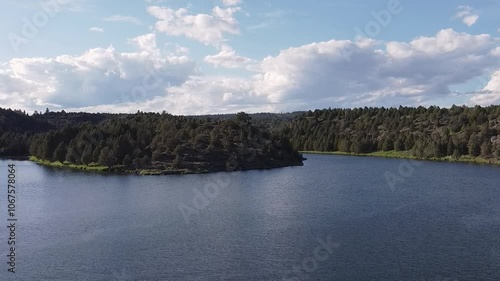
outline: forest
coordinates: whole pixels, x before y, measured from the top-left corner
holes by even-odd
[[[142,171],[159,174],[172,173],[195,173],[234,170],[263,169],[288,166],[302,165],[302,155],[292,148],[289,141],[256,126],[252,124],[252,117],[242,112],[230,118],[214,120],[209,118],[196,118],[155,113],[120,114],[116,115],[102,114],[51,112],[29,116],[23,112],[1,109],[0,114],[0,155],[17,156],[32,156],[38,160],[77,165],[100,167],[106,167],[110,170],[135,172]]]
[[[88,166],[106,167],[112,170],[137,171],[144,170],[162,173],[180,172],[184,173],[256,169],[301,165],[303,158],[299,151],[332,152],[359,154],[378,152],[397,152],[418,159],[435,159],[446,158],[457,161],[463,158],[481,159],[491,163],[500,163],[500,106],[480,107],[453,106],[449,108],[432,107],[422,107],[330,109],[279,114],[268,113],[195,116],[176,116],[166,113],[107,114],[91,113],[41,112],[30,115],[20,110],[0,109],[0,156],[31,156],[42,161]]]
[[[294,148],[301,151],[335,151],[358,154],[369,153],[380,151],[394,151],[405,152],[418,159],[424,159],[450,157],[455,160],[459,160],[462,156],[475,157],[497,161],[500,157],[500,106],[479,107],[453,106],[449,108],[441,108],[433,106],[427,108],[423,107],[375,108],[335,109],[326,109],[307,112],[296,118],[279,131],[280,136],[289,140]]]

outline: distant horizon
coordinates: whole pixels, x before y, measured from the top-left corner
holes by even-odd
[[[439,106],[435,105],[425,106],[402,106],[404,105],[387,107],[381,106],[367,106],[347,108],[336,107],[320,108],[301,110],[292,111],[286,112],[250,112],[242,111],[226,113],[195,114],[173,114],[165,110],[158,111],[145,111],[139,110],[140,113],[146,113],[163,114],[163,111],[165,111],[165,114],[169,114],[175,116],[198,117],[208,116],[227,115],[236,115],[239,113],[243,112],[250,115],[267,114],[273,114],[278,115],[283,114],[305,113],[311,111],[311,112],[325,110],[345,110],[349,109],[352,110],[368,108],[377,109],[390,109],[409,108],[416,109],[420,107],[427,109],[431,107],[435,107],[441,109],[451,109],[452,107],[471,108],[478,106],[482,108],[495,107],[500,107],[500,104],[493,104],[485,106],[479,105],[458,105],[454,104],[450,106]],[[45,108],[49,110],[49,113],[59,113],[74,114],[82,113],[91,114],[98,114],[121,115],[131,115],[139,113],[137,112],[100,112],[78,111],[68,111],[63,109],[55,111],[49,108]],[[20,109],[5,108],[0,106],[0,109],[25,112],[27,115],[31,116],[35,115],[35,111],[30,114],[28,111]],[[36,111],[36,114],[42,115],[45,114],[45,111]]]

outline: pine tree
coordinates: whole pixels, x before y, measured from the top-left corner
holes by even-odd
[[[132,158],[128,153],[124,158],[122,164],[127,167],[131,165],[132,163]]]
[[[480,149],[477,136],[475,133],[471,135],[468,144],[468,151],[469,155],[476,157],[480,155]]]
[[[90,144],[88,144],[85,148],[82,154],[81,159],[81,163],[84,163],[82,164],[87,165],[91,163],[92,161],[92,154],[93,150],[92,149],[92,145]]]
[[[500,144],[497,144],[494,154],[494,156],[496,159],[500,160]]]
[[[103,166],[106,166],[110,168],[117,163],[117,158],[113,150],[108,147],[105,147],[101,152],[99,158],[98,163]]]
[[[385,151],[390,151],[394,149],[394,144],[391,138],[389,137],[385,139],[382,146],[382,150]]]
[[[182,156],[178,155],[177,154],[174,160],[173,159],[172,166],[175,168],[182,168],[183,164],[183,161]]]
[[[66,157],[67,149],[66,145],[62,142],[57,146],[57,147],[55,151],[54,150],[53,160],[56,161],[64,162]]]
[[[485,140],[481,146],[481,155],[482,157],[487,159],[492,157],[492,146],[490,141],[489,140]]]

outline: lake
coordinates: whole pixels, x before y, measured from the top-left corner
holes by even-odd
[[[261,171],[156,177],[98,174],[42,167],[27,161],[0,160],[1,173],[0,210],[0,280],[293,280],[500,280],[500,167],[436,162],[410,162],[406,160],[320,155],[306,155],[304,166]],[[16,164],[16,218],[16,274],[7,272],[7,166],[10,162]]]

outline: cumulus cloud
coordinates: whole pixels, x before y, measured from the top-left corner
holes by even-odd
[[[457,8],[457,12],[454,18],[462,20],[464,24],[465,24],[470,27],[470,26],[474,25],[479,18],[479,15],[477,11],[475,11],[472,7],[468,6],[460,6]]]
[[[243,110],[249,112],[258,112],[267,111],[271,109],[265,99],[257,96],[253,94],[252,83],[250,80],[241,78],[215,77],[197,77],[186,82],[182,85],[168,89],[169,96],[164,99],[166,103],[167,108],[175,109],[179,114],[191,114],[195,113],[200,114],[217,113],[215,112],[229,113]]]
[[[134,17],[130,16],[117,15],[113,15],[108,17],[103,18],[104,21],[115,22],[124,22],[133,24],[137,25],[141,25],[142,24],[140,20]]]
[[[242,1],[240,0],[222,0],[222,3],[226,6],[233,6],[241,4]]]
[[[403,104],[414,105],[450,94],[449,86],[463,83],[473,78],[484,74],[487,70],[498,66],[500,60],[495,50],[498,43],[490,35],[471,35],[447,29],[441,31],[434,37],[423,37],[417,38],[408,43],[402,42],[388,42],[380,45],[373,41],[333,41],[315,43],[282,51],[278,56],[265,58],[261,65],[262,73],[255,75],[255,90],[258,95],[266,96],[270,102],[277,103],[288,101],[294,101],[300,104],[309,101],[317,106],[328,104],[332,106],[396,105]]]
[[[481,105],[486,106],[494,104],[500,104],[500,69],[494,73],[491,77],[489,83],[485,86],[483,90],[477,93],[472,97],[471,101],[473,104],[477,104]]]
[[[215,65],[216,67],[233,68],[239,68],[252,69],[257,62],[249,58],[238,55],[231,47],[227,45],[222,45],[219,53],[215,55],[210,55],[205,57],[204,61],[211,64]]]
[[[82,108],[107,104],[112,105],[130,101],[139,102],[159,96],[164,96],[166,88],[184,83],[190,75],[195,74],[195,63],[190,59],[184,56],[164,56],[156,47],[155,34],[149,34],[132,39],[130,42],[136,46],[137,51],[132,53],[119,53],[112,47],[91,49],[79,56],[72,56],[66,55],[53,58],[16,58],[0,65],[0,79],[3,83],[0,89],[0,100],[5,104],[22,102],[25,107],[32,109],[48,106],[59,108]],[[4,97],[11,97],[10,101]]]
[[[136,45],[139,50],[153,56],[158,57],[160,56],[160,51],[157,46],[156,34],[152,33],[144,35],[140,36],[139,36],[135,38],[129,39],[129,43]]]
[[[140,102],[116,104],[74,109],[69,110],[77,110],[107,112],[136,112],[137,110],[146,111],[155,111],[159,112],[165,110],[173,114],[181,114],[185,115],[200,114],[229,113],[233,113],[241,111],[250,112],[267,112],[276,111],[275,107],[267,102],[265,98],[254,95],[252,89],[252,81],[242,78],[214,77],[195,76],[190,79],[181,85],[168,88],[167,95]]]
[[[183,36],[203,43],[207,45],[218,45],[224,42],[224,38],[225,34],[239,34],[239,23],[233,16],[236,12],[240,10],[240,7],[230,7],[226,8],[214,7],[211,14],[202,14],[190,15],[188,10],[184,8],[174,10],[170,8],[156,6],[152,6],[147,9],[149,13],[158,20],[155,25],[155,29],[160,32],[175,36]]]
[[[91,27],[89,30],[93,32],[100,32],[100,33],[104,32],[104,29],[100,27]]]
[[[247,68],[252,65],[253,74],[246,77],[225,77],[205,75],[198,72],[196,63],[186,56],[187,50],[172,44],[173,52],[158,49],[155,34],[148,34],[129,40],[138,50],[132,53],[121,53],[110,47],[92,49],[79,56],[61,56],[54,58],[34,58],[14,59],[0,65],[0,101],[3,106],[27,109],[61,108],[74,110],[123,112],[166,110],[176,114],[198,114],[228,112],[287,111],[329,107],[428,105],[447,100],[455,94],[450,88],[493,73],[489,82],[485,82],[478,93],[458,93],[470,98],[470,104],[488,104],[500,102],[500,50],[498,38],[483,34],[473,35],[446,29],[431,37],[419,37],[407,42],[381,42],[369,39],[349,40],[333,40],[308,44],[283,50],[278,55],[267,57],[261,61],[255,61],[241,56],[229,46],[221,44],[219,54],[205,57],[205,61],[221,67],[232,68]]]
[[[145,0],[146,3],[154,4],[158,4],[167,2],[167,0]]]

